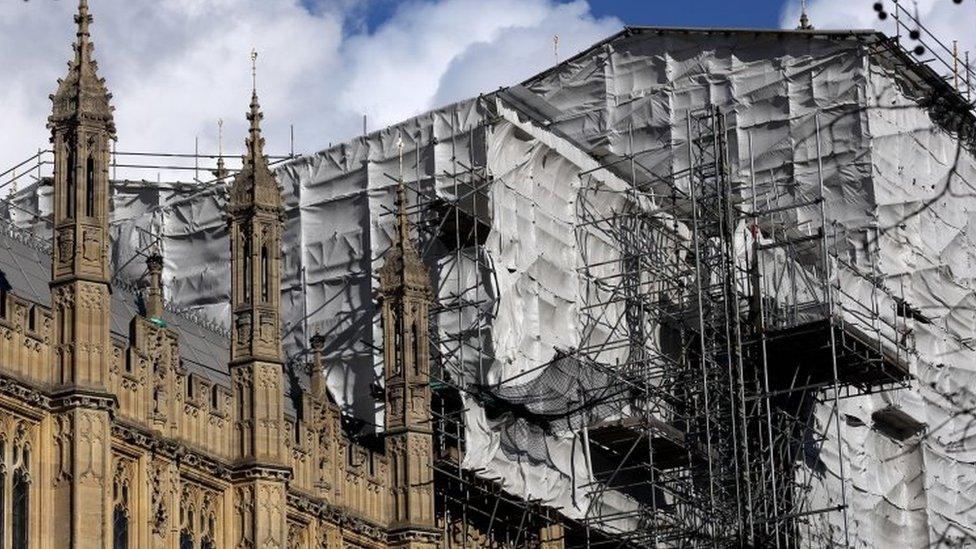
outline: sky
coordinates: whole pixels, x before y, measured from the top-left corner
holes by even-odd
[[[559,35],[559,58],[564,59],[628,25],[771,28],[797,26],[799,0],[419,0],[89,0],[95,19],[92,31],[101,72],[114,95],[120,151],[192,152],[197,141],[201,152],[216,152],[218,119],[224,121],[223,151],[236,155],[242,148],[251,81],[249,53],[258,50],[258,81],[269,153],[288,153],[293,128],[296,153],[317,151],[360,134],[364,113],[372,130],[449,103],[518,82],[550,66],[555,58],[552,36]],[[76,0],[0,0],[0,68],[5,76],[0,91],[0,173],[49,144],[45,121],[51,109],[49,98],[71,55]],[[960,38],[960,50],[976,50],[976,1],[918,0],[918,11],[924,23],[947,41]],[[818,28],[864,28],[881,25],[868,0],[809,0],[810,17]],[[145,172],[137,177],[156,180],[157,174]]]

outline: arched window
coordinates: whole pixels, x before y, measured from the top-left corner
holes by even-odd
[[[11,522],[12,532],[12,549],[28,549],[29,513],[29,489],[30,481],[27,473],[22,466],[14,472],[12,486],[12,518]]]
[[[128,549],[128,516],[126,508],[120,503],[114,507],[113,520],[113,545],[114,549]]]
[[[65,217],[69,218],[73,218],[75,213],[76,177],[76,162],[75,151],[72,149],[68,151],[66,167],[66,192]]]
[[[249,432],[244,423],[247,408],[246,397],[247,389],[243,383],[237,384],[237,410],[239,445],[239,450],[242,455],[247,453],[248,449],[248,441]]]
[[[216,529],[216,517],[212,514],[206,518],[206,533],[201,537],[200,549],[217,549],[214,541],[214,537]]]
[[[181,528],[179,545],[180,549],[194,549],[194,534],[193,536],[195,511],[194,506],[180,507],[180,516]]]
[[[261,266],[262,278],[261,283],[262,301],[266,303],[270,302],[270,267],[269,254],[267,245],[263,245],[261,251]]]
[[[413,348],[413,372],[415,376],[419,376],[421,373],[421,363],[420,359],[421,353],[420,339],[418,336],[418,331],[416,323],[411,324],[411,336]]]
[[[89,217],[94,216],[95,202],[95,165],[93,156],[88,156],[86,163],[85,190],[85,215]]]
[[[400,320],[401,315],[394,309],[390,313],[392,326],[394,326],[393,335],[394,354],[395,354],[393,363],[390,367],[391,372],[394,376],[401,374],[402,364],[405,359],[405,350],[403,346],[403,335]]]
[[[394,496],[393,501],[394,507],[392,516],[395,518],[399,518],[402,512],[401,497],[402,492],[399,489],[401,480],[400,461],[399,455],[395,452],[390,455],[391,464],[390,468],[392,476],[392,485],[394,488]]]
[[[252,282],[251,269],[251,256],[250,243],[247,238],[243,238],[242,248],[243,274],[243,302],[250,302],[251,296],[251,286]]]

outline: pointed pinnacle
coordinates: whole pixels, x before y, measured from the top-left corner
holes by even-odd
[[[263,115],[256,90],[252,92],[252,97],[250,105],[250,111],[247,116],[247,118],[250,122],[250,130],[252,134],[261,132],[260,123],[263,118]]]
[[[406,248],[411,244],[409,238],[409,220],[406,209],[407,208],[405,186],[401,176],[397,186],[397,229],[401,247]]]
[[[252,160],[256,162],[263,156],[263,143],[262,132],[260,123],[263,118],[263,114],[261,110],[256,90],[252,94],[252,99],[250,105],[250,110],[246,117],[250,123],[249,137],[247,141],[248,151],[248,156]]]
[[[798,29],[801,30],[812,30],[813,28],[810,23],[807,11],[807,5],[806,0],[801,0],[801,12]]]
[[[77,27],[77,36],[78,40],[76,45],[79,49],[78,53],[79,57],[85,53],[89,44],[90,28],[93,18],[90,14],[87,0],[79,0],[78,13],[74,17]]]

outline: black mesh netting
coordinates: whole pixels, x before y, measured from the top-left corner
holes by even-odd
[[[628,397],[624,384],[614,380],[599,366],[570,352],[560,352],[552,361],[541,368],[541,372],[529,381],[519,383],[515,380],[492,387],[484,387],[480,389],[489,417],[502,423],[517,423],[505,420],[517,418],[528,425],[503,429],[515,433],[506,435],[514,440],[529,432],[530,425],[544,432],[577,431],[583,424],[603,419],[620,413]]]

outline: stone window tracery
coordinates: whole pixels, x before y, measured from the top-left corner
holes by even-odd
[[[182,502],[180,513],[181,526],[180,535],[180,549],[215,549],[217,545],[217,493],[211,490],[192,483],[184,483]]]
[[[31,483],[32,479],[30,472],[31,447],[27,439],[26,425],[18,421],[15,428],[15,433],[11,447],[11,454],[8,462],[11,466],[12,473],[11,478],[11,545],[12,549],[28,549],[29,540]]]
[[[121,458],[117,458],[113,483],[113,549],[128,549],[129,545],[131,509],[130,504],[130,490],[132,475],[132,462]]]

